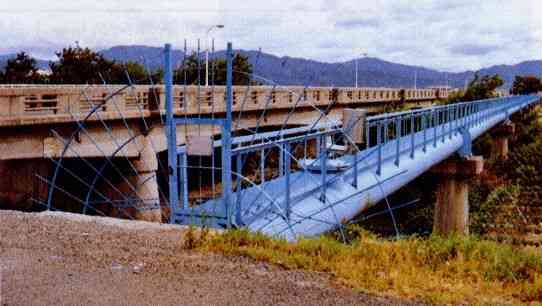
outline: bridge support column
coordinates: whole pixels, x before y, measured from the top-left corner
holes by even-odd
[[[46,160],[32,159],[26,160],[0,160],[0,208],[4,209],[25,210],[42,209],[46,207],[49,185],[44,180],[50,179],[52,168],[51,163]],[[42,177],[41,180],[38,176]]]
[[[469,185],[468,180],[482,173],[483,169],[483,158],[480,156],[473,156],[464,159],[452,158],[442,162],[431,169],[434,174],[438,175],[440,180],[437,189],[435,210],[433,232],[440,235],[448,235],[453,234],[468,235],[469,231],[468,226],[469,222],[468,220],[469,206],[468,199]]]
[[[342,120],[344,133],[350,139],[347,141],[347,145],[350,149],[349,152],[356,152],[355,148],[352,148],[353,144],[358,145],[365,143],[364,135],[365,133],[365,119],[367,114],[367,110],[359,109],[351,109],[347,108],[343,109]]]
[[[509,139],[515,132],[515,124],[509,121],[507,121],[502,124],[498,126],[494,134],[495,136],[491,153],[491,159],[501,159],[506,160],[508,157],[509,148],[508,143]]]
[[[135,189],[135,195],[136,203],[134,203],[135,209],[135,219],[156,222],[162,222],[160,202],[156,172],[158,168],[158,162],[156,154],[154,151],[147,138],[143,138],[142,143],[142,148],[139,159],[135,160],[133,164],[138,173],[129,178]]]

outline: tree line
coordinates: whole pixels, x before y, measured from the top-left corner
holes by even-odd
[[[162,82],[163,76],[163,69],[157,69],[150,71],[140,64],[132,61],[123,62],[107,59],[103,55],[88,48],[74,47],[68,47],[56,53],[57,60],[49,63],[49,73],[42,73],[38,68],[36,59],[25,52],[20,52],[13,58],[8,60],[5,66],[0,72],[0,83],[9,84],[137,84],[158,84]],[[174,70],[174,83],[179,84],[196,85],[205,83],[205,61],[194,53],[184,59],[182,66]],[[233,60],[233,85],[246,85],[251,82],[252,66],[247,57],[237,53]],[[209,60],[210,73],[209,79],[210,84],[219,85],[226,85],[226,59],[217,58]]]
[[[36,60],[24,51],[17,54],[15,58],[9,59],[4,68],[0,70],[0,83],[9,84],[149,84],[162,83],[163,69],[157,69],[150,71],[140,64],[132,61],[123,62],[107,59],[103,55],[88,48],[74,47],[67,47],[56,53],[57,60],[49,63],[50,73],[40,73]],[[505,83],[499,75],[491,75],[481,76],[476,74],[465,90],[457,92],[449,98],[449,103],[486,99],[496,96],[496,90]],[[195,52],[185,58],[183,64],[174,71],[174,84],[196,85],[205,83],[205,62]],[[247,57],[237,53],[233,60],[233,85],[257,84],[257,82],[251,79],[253,68]],[[542,80],[535,76],[516,76],[510,91],[511,94],[528,94],[542,91]],[[221,85],[226,84],[226,60],[221,58],[209,59],[210,74],[209,78],[210,84]]]
[[[466,89],[455,92],[450,95],[447,101],[448,103],[452,103],[472,101],[487,99],[497,97],[497,89],[504,85],[504,81],[499,74],[481,76],[477,73],[468,85]],[[509,92],[514,95],[524,95],[542,92],[542,80],[535,76],[516,76],[512,86]]]

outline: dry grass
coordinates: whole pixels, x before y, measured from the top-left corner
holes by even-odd
[[[197,237],[192,237],[189,247],[234,256],[245,256],[258,260],[280,265],[288,269],[301,269],[331,273],[339,281],[357,290],[373,294],[420,300],[431,303],[454,304],[458,303],[481,304],[518,304],[535,303],[542,300],[542,256],[533,252],[477,238],[440,237],[420,238],[413,237],[397,241],[381,240],[355,227],[349,230],[359,237],[349,244],[343,244],[330,237],[323,237],[312,239],[302,239],[294,244],[245,231],[229,231],[220,235],[208,236],[203,232]]]

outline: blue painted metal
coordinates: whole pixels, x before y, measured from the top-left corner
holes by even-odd
[[[287,219],[290,219],[290,214],[291,208],[290,210],[291,202],[290,194],[291,192],[290,180],[291,164],[291,160],[290,143],[289,145],[288,143],[283,145],[285,152],[284,170],[285,172],[285,188],[286,192],[285,199],[286,197],[285,203],[285,207],[284,207],[286,214]]]
[[[376,172],[378,176],[379,175],[381,174],[382,166],[382,135],[381,137],[382,131],[381,133],[382,128],[380,122],[377,122],[377,136],[378,156],[378,163]]]
[[[318,120],[311,126],[293,129],[282,129],[276,132],[257,133],[249,136],[231,137],[232,79],[232,44],[228,44],[227,62],[226,111],[225,118],[176,118],[170,121],[174,124],[206,124],[222,126],[222,139],[213,145],[222,149],[222,195],[193,208],[186,206],[175,213],[178,222],[188,223],[187,215],[196,218],[196,223],[203,223],[202,216],[214,218],[213,226],[245,226],[252,230],[294,239],[300,235],[311,236],[339,227],[342,220],[351,220],[366,208],[389,195],[431,167],[454,153],[469,154],[472,140],[520,109],[537,101],[539,97],[533,96],[512,97],[432,107],[404,112],[385,114],[366,118],[366,147],[363,151],[351,150],[337,157],[335,152],[328,152],[326,138],[339,139],[344,131],[339,124],[319,125]],[[251,154],[260,154],[259,167],[261,181],[258,186],[242,173],[244,160]],[[296,145],[307,145],[309,140],[317,143],[317,155],[310,165],[300,163],[294,155]],[[280,151],[278,177],[265,181],[266,153],[275,148]],[[291,160],[297,161],[302,170],[292,171]],[[332,162],[342,162],[346,168],[331,168]],[[172,151],[181,156],[185,147],[174,147]],[[237,185],[236,192],[232,190],[232,175],[236,176]],[[187,195],[186,184],[182,184],[182,203]],[[238,162],[236,172],[232,172],[231,165],[233,158]],[[186,169],[187,164],[180,158],[179,169]],[[371,143],[371,132],[376,132],[376,143]],[[215,212],[212,208],[219,207]]]
[[[410,126],[411,144],[411,149],[410,158],[413,159],[414,159],[415,151],[415,116],[414,114],[410,114]]]
[[[353,184],[352,184],[356,189],[358,186],[358,159],[354,153],[352,156],[353,172],[354,170],[353,179]]]
[[[464,130],[468,130],[472,140],[506,118],[508,113],[513,113],[530,104],[538,101],[538,97],[528,96],[526,97],[514,97],[422,109],[406,113],[394,113],[367,118],[367,124],[376,126],[377,138],[377,148],[372,147],[353,155],[362,161],[356,169],[351,169],[328,175],[327,169],[321,169],[319,173],[311,173],[305,170],[292,173],[286,177],[280,177],[265,183],[265,191],[256,186],[245,189],[241,206],[242,214],[250,229],[263,231],[270,234],[279,234],[292,240],[297,235],[316,235],[338,226],[336,220],[351,219],[370,204],[384,198],[434,165],[470,143],[464,137]],[[406,134],[396,133],[395,138],[402,138],[397,142],[383,143],[382,135],[383,120],[401,121],[399,127],[404,122],[411,122],[414,117],[422,117],[422,122],[419,129],[412,125]],[[260,145],[250,145],[249,151],[240,144],[236,150],[245,152],[261,150]],[[358,187],[344,183],[346,179],[357,174]],[[423,116],[433,119],[433,126],[423,124]],[[434,129],[434,139],[427,139],[426,129]],[[274,209],[275,202],[288,204],[280,205],[287,211]],[[294,137],[281,140],[282,144],[293,142]],[[325,151],[320,154],[320,163],[327,158]],[[401,156],[411,156],[413,147],[416,154],[411,158],[401,159]],[[308,137],[319,139],[324,136],[315,133]],[[352,155],[345,155],[342,159],[352,162]],[[315,180],[306,180],[309,176],[319,178]],[[429,141],[434,142],[432,147],[426,146]],[[380,175],[375,175],[374,170],[380,170]],[[273,206],[268,201],[269,197],[273,199]],[[444,143],[434,141],[444,138]],[[260,198],[262,192],[266,193],[266,197]],[[284,212],[288,215],[287,219],[283,218]],[[398,156],[402,163],[396,163]],[[452,127],[451,139],[449,127]],[[414,148],[411,141],[414,137]]]
[[[333,221],[331,210],[333,206],[339,217],[347,220],[352,218],[371,202],[375,202],[390,194],[434,165],[460,149],[464,143],[463,137],[454,133],[452,138],[446,137],[444,143],[435,148],[426,147],[426,154],[416,154],[414,159],[407,159],[399,167],[395,165],[395,150],[389,145],[382,146],[382,157],[377,157],[367,161],[366,166],[361,168],[359,174],[360,187],[375,185],[347,201],[341,200],[348,197],[348,191],[344,189],[346,185],[342,184],[340,180],[327,184],[327,197],[330,203],[325,209],[317,213],[318,218],[310,214],[319,203],[308,197],[292,203],[292,223],[282,226],[283,230],[279,230],[281,221],[278,217],[271,222],[256,222],[248,227],[254,229],[260,229],[270,234],[280,233],[287,238],[295,238],[289,234],[291,226],[293,231],[302,235],[315,235],[331,229],[330,222],[319,222],[314,219]],[[529,104],[538,101],[538,97],[529,96],[527,97],[515,97],[476,102],[476,106],[468,105],[468,110],[465,128],[468,128],[473,139],[506,118],[506,109],[510,113],[515,112]],[[424,143],[423,132],[417,131],[415,137],[416,145],[415,149],[423,152]],[[409,155],[411,151],[410,144],[401,146],[401,155]],[[380,162],[382,169],[381,176],[376,176],[369,170],[377,167]],[[440,125],[449,126],[449,120],[453,118],[443,114]],[[448,136],[449,131],[445,128],[438,137]],[[347,176],[354,171],[347,171],[341,176]],[[461,105],[453,105],[449,108],[461,107]],[[323,186],[315,186],[317,191]],[[431,109],[425,109],[421,112],[431,111]],[[357,194],[353,187],[352,194]],[[388,114],[392,117],[397,114]],[[411,137],[410,134],[403,137]],[[402,171],[401,175],[395,175]],[[292,197],[297,197],[294,193]]]
[[[402,125],[401,117],[396,117],[398,118],[395,118],[396,137],[396,156],[395,163],[398,167],[400,164],[400,154],[399,154],[401,142]]]
[[[58,175],[61,168],[60,166],[65,155],[74,139],[76,139],[82,128],[83,124],[78,124],[75,130],[64,144],[64,147],[58,159],[58,163],[53,173],[52,179],[50,180],[48,193],[46,207],[48,211],[54,208],[52,204],[54,192],[59,186],[57,184]],[[106,103],[111,99],[126,89],[129,86],[124,86],[106,97],[99,103],[93,106],[89,113],[85,116],[81,122],[84,123],[94,114]],[[52,133],[56,133],[54,129]],[[63,137],[57,137],[61,139]]]
[[[178,158],[176,149],[177,145],[176,138],[176,123],[174,119],[173,100],[173,90],[172,86],[173,82],[173,74],[171,52],[171,45],[166,43],[164,50],[164,63],[165,67],[164,74],[165,94],[166,114],[166,136],[168,147],[168,172],[169,176],[168,180],[169,188],[169,201],[171,212],[170,222],[173,223],[175,221],[173,217],[179,208],[178,205],[179,188],[178,183],[178,163],[177,158]]]
[[[260,170],[261,184],[265,183],[265,157],[266,159],[265,149],[261,149],[260,154]]]
[[[235,217],[236,225],[241,225],[242,223],[241,209],[242,191],[242,181],[241,177],[242,177],[243,155],[242,153],[238,153],[237,156],[236,164],[237,174],[236,195],[237,193],[236,200],[236,206]]]
[[[231,153],[232,149],[231,138],[232,116],[232,86],[233,78],[232,74],[233,60],[233,55],[232,44],[228,42],[226,57],[227,64],[226,85],[226,118],[223,125],[222,136],[223,143],[222,152],[222,194],[224,202],[224,206],[226,207],[227,226],[231,228],[231,192],[232,188],[231,165]]]
[[[168,87],[166,82],[166,102],[168,134],[168,161],[170,170],[175,169],[169,180],[170,188],[170,203],[177,203],[180,194],[181,208],[171,206],[171,222],[180,223],[191,223],[230,227],[234,224],[242,225],[242,218],[239,207],[242,193],[241,179],[238,179],[236,205],[232,207],[232,160],[233,156],[231,132],[232,126],[232,110],[233,52],[231,43],[228,43],[227,53],[226,92],[226,111],[225,118],[213,118],[193,117],[175,117],[173,111],[171,91],[168,98]],[[190,207],[188,200],[188,179],[187,174],[188,162],[185,146],[177,146],[175,130],[176,125],[193,125],[197,126],[206,125],[221,126],[222,139],[214,143],[213,147],[221,147],[221,162],[222,194],[220,198],[220,205],[213,205],[204,209],[200,207]],[[241,178],[242,161],[242,151],[237,154],[237,176]],[[168,61],[168,55],[166,51],[166,65]],[[211,170],[215,171],[214,165]],[[169,64],[171,59],[169,53]],[[166,66],[166,77],[168,75]]]
[[[321,136],[320,139],[321,150],[320,153],[320,170],[322,182],[321,186],[322,188],[320,196],[320,200],[325,203],[326,201],[326,185],[327,179],[326,181],[327,171],[326,167],[327,165],[327,146],[325,138],[327,136]]]
[[[459,132],[461,135],[463,140],[462,145],[458,150],[458,154],[462,157],[468,157],[472,155],[472,137],[468,128],[469,127],[461,127],[459,128]]]

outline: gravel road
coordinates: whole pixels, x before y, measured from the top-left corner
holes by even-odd
[[[9,211],[0,211],[0,305],[311,305],[415,305],[411,303],[367,295],[339,286],[330,275],[309,272],[285,270],[279,267],[238,257],[234,258],[186,250],[183,246],[184,227],[63,213],[25,213]]]

